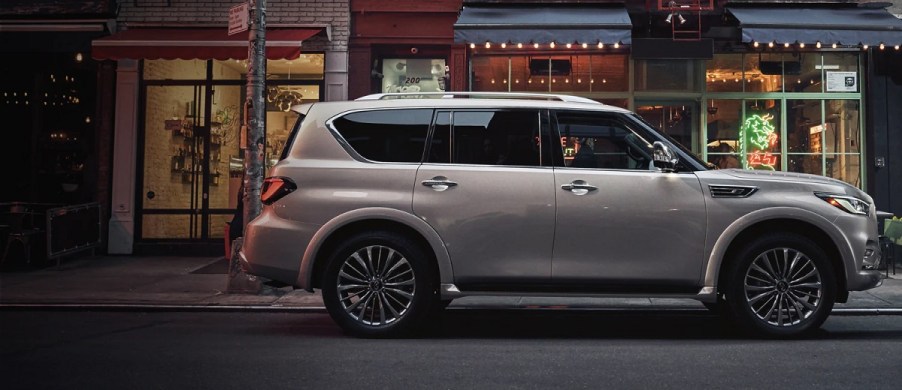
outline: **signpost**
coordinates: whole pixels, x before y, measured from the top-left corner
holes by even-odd
[[[248,3],[243,3],[229,8],[229,16],[228,35],[232,35],[243,32],[248,30],[248,24],[249,14]]]
[[[244,125],[246,144],[244,152],[243,207],[243,227],[245,232],[247,224],[261,213],[262,205],[260,197],[264,173],[264,159],[265,131],[264,127],[266,103],[264,96],[266,69],[265,44],[265,0],[251,0],[250,4],[246,3],[230,8],[229,17],[229,34],[250,30],[248,37],[248,61]],[[244,238],[239,238],[233,243],[229,271],[228,293],[259,293],[262,289],[261,282],[258,278],[246,274],[240,270],[238,254]]]

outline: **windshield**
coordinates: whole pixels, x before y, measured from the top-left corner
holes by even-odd
[[[638,122],[646,127],[650,131],[658,135],[667,140],[671,144],[677,148],[694,161],[697,165],[703,169],[714,169],[713,165],[704,161],[702,158],[690,149],[681,144],[664,132],[659,130],[640,116],[634,113],[629,115]]]

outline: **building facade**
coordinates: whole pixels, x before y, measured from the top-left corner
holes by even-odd
[[[535,0],[339,1],[267,0],[267,154],[277,156],[295,118],[286,108],[300,102],[353,99],[370,93],[465,91],[567,93],[632,110],[716,166],[819,174],[843,180],[873,194],[879,209],[902,214],[902,65],[900,5],[850,0],[819,1],[629,0],[539,1]],[[21,201],[63,203],[98,201],[103,207],[105,245],[110,253],[218,253],[225,225],[234,215],[243,169],[242,131],[247,51],[246,34],[227,35],[230,3],[196,0],[72,1],[8,1],[0,6],[0,35],[7,44],[0,49],[12,59],[3,63],[2,110],[9,127],[28,131],[9,132],[16,144],[29,145],[4,154],[5,166],[25,165],[0,192],[0,202]]]
[[[902,134],[898,108],[902,28],[902,22],[885,8],[888,4],[850,1],[797,1],[782,3],[767,1],[600,1],[558,2],[496,1],[464,1],[460,16],[454,25],[455,43],[466,45],[466,91],[565,93],[582,96],[632,110],[717,167],[819,174],[841,180],[872,193],[880,209],[902,214],[900,198]]]

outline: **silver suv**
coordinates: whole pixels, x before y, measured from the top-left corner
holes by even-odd
[[[849,291],[870,289],[881,284],[876,211],[871,197],[855,187],[826,177],[784,172],[728,169],[715,170],[634,113],[578,97],[555,95],[445,93],[415,100],[389,94],[367,96],[356,101],[307,104],[294,108],[300,115],[282,157],[263,184],[263,213],[248,225],[240,260],[246,272],[308,290],[321,289],[329,314],[346,331],[357,336],[397,336],[413,330],[455,298],[476,295],[628,296],[691,298],[727,314],[748,330],[771,336],[794,336],[822,325],[836,302],[845,302]]]

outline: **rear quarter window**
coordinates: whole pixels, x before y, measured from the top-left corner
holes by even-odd
[[[421,162],[427,136],[433,113],[431,109],[402,109],[400,110],[386,110],[355,112],[339,117],[333,121],[334,128],[353,150],[362,157],[370,161],[383,162]]]

